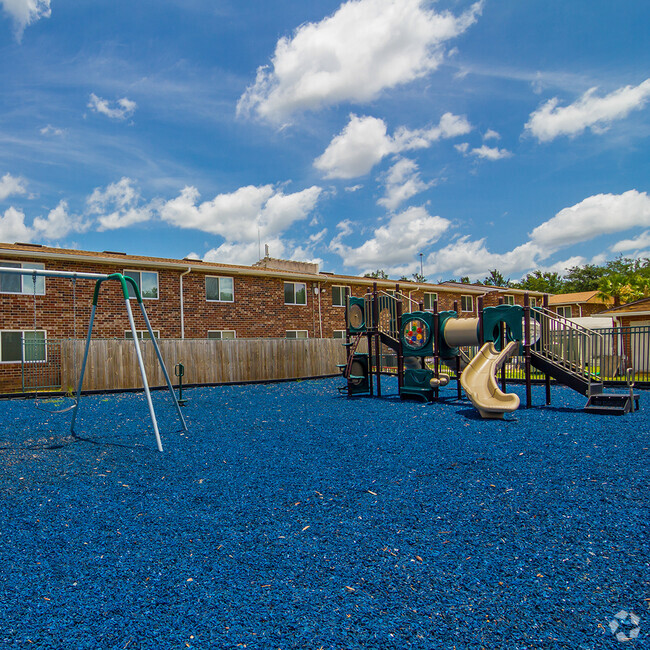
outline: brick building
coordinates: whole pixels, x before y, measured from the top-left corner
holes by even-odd
[[[599,291],[593,291],[551,295],[549,299],[549,309],[561,316],[568,318],[580,318],[593,316],[601,312],[612,304],[613,300],[606,301],[598,296]]]
[[[253,266],[232,265],[185,258],[180,260],[128,255],[114,251],[92,252],[16,243],[0,245],[0,266],[91,273],[122,273],[133,278],[139,285],[153,330],[161,338],[249,338],[253,337],[314,338],[343,337],[345,328],[344,307],[346,286],[357,297],[372,289],[374,279],[320,272],[318,265],[265,258]],[[15,346],[21,336],[57,338],[84,337],[88,325],[95,282],[91,280],[41,277],[0,274],[0,364],[20,363],[21,350]],[[483,297],[485,307],[500,303],[523,304],[524,292],[520,290],[452,283],[440,284],[401,282],[399,291],[431,310],[436,299],[440,310],[452,309],[457,300],[461,316],[476,316],[479,297]],[[103,283],[92,336],[99,338],[122,338],[131,336],[123,299],[118,283]],[[144,336],[145,325],[138,309],[133,311],[139,335]],[[395,281],[377,280],[379,290],[395,291]],[[531,293],[532,300],[541,301],[541,294]]]

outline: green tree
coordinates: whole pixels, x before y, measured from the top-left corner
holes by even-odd
[[[587,264],[583,266],[575,266],[570,268],[564,276],[564,282],[563,293],[583,292],[597,290],[602,279],[607,273],[606,267],[591,264]]]
[[[490,270],[489,274],[483,281],[483,285],[502,287],[510,287],[511,285],[510,279],[506,279],[500,271],[496,269],[492,269],[494,270]]]
[[[606,273],[599,283],[598,288],[598,296],[604,300],[612,300],[615,307],[650,295],[650,258],[633,259],[620,257],[614,260],[608,261],[605,266]]]
[[[519,283],[513,285],[517,288],[532,291],[537,291],[545,293],[554,294],[563,292],[564,282],[562,277],[556,272],[552,272],[536,270],[526,275]]]
[[[412,274],[412,277],[413,281],[422,283],[427,282],[427,278],[419,273],[418,274],[417,272]]]
[[[364,277],[379,279],[389,279],[389,278],[388,274],[384,271],[379,269],[378,270],[364,274]]]

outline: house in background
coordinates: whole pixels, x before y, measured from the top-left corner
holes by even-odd
[[[604,300],[598,296],[598,290],[592,291],[551,295],[549,298],[549,309],[561,316],[567,318],[581,318],[590,317],[597,314],[605,316],[601,312],[609,307],[613,304],[613,299]]]
[[[650,326],[650,297],[647,297],[618,307],[612,308],[600,313],[599,316],[605,316],[613,318],[615,326],[627,327]]]

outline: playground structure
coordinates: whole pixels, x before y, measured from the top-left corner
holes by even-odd
[[[428,402],[438,399],[440,388],[450,384],[450,375],[443,370],[443,366],[455,372],[457,399],[462,397],[461,387],[483,418],[501,418],[519,407],[519,396],[507,393],[506,359],[514,355],[522,355],[524,359],[527,408],[531,406],[532,367],[543,372],[546,386],[546,403],[551,404],[550,382],[552,378],[587,396],[586,412],[622,414],[638,409],[638,395],[633,392],[633,383],[628,379],[628,393],[619,394],[605,393],[603,383],[591,367],[592,351],[598,344],[598,333],[578,325],[550,311],[547,303],[540,307],[531,307],[528,294],[524,295],[524,306],[503,304],[483,308],[482,297],[478,301],[478,317],[460,318],[456,303],[453,310],[438,312],[437,301],[430,312],[401,292],[397,283],[394,293],[379,291],[375,283],[372,291],[361,297],[346,295],[346,332],[347,362],[338,366],[348,383],[344,390],[348,396],[381,394],[381,376],[386,356],[381,349],[389,349],[396,369],[400,397],[417,399]],[[461,347],[479,346],[479,353],[469,359]],[[365,340],[368,352],[359,352],[359,344]]]
[[[77,384],[75,401],[72,407],[72,416],[70,428],[71,434],[75,436],[75,425],[79,407],[81,394],[94,322],[98,304],[101,286],[106,280],[119,282],[122,292],[142,380],[147,403],[158,450],[162,452],[162,445],[155,411],[152,400],[137,332],[130,303],[128,286],[130,285],[137,301],[170,393],[183,428],[187,432],[187,427],[153,332],[147,315],[139,288],[133,279],[118,273],[108,275],[104,274],[4,267],[0,267],[0,273],[24,275],[32,276],[34,288],[34,303],[35,301],[37,277],[54,277],[71,279],[75,288],[77,279],[86,279],[95,280],[92,308],[88,326],[83,358]],[[75,318],[74,326],[76,331],[76,293],[73,288],[73,295]],[[34,307],[34,332],[37,325],[36,307]],[[36,359],[32,362],[36,364],[40,362]],[[23,349],[27,343],[23,341]]]

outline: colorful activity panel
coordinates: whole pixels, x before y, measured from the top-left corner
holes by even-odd
[[[401,335],[404,351],[410,355],[415,356],[433,356],[433,338],[432,315],[424,312],[414,312],[405,316],[403,320]]]

